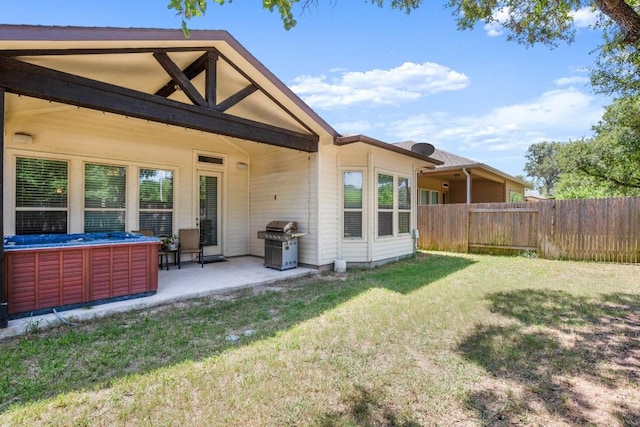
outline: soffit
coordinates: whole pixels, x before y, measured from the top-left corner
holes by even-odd
[[[322,132],[335,132],[298,98],[225,32],[219,31],[192,32],[192,38],[173,40],[2,40],[6,35],[0,29],[1,55],[6,55],[7,51],[33,51],[12,58],[20,61],[149,94],[153,94],[172,80],[149,50],[166,51],[168,56],[183,71],[209,49],[220,53],[216,68],[217,79],[216,100],[218,104],[251,85],[258,89],[227,109],[223,113],[302,133],[315,134]],[[6,114],[26,114],[25,108],[32,113],[45,112],[48,102],[38,100],[16,103],[12,97],[7,97]],[[198,92],[204,96],[205,90],[205,73],[203,72],[190,80]],[[186,103],[193,104],[182,91],[175,91],[166,98]],[[162,36],[170,33],[175,37],[175,31],[159,30],[159,35],[151,31],[139,30],[140,34]],[[42,54],[50,50],[63,51],[68,54],[48,55]],[[105,50],[112,49],[115,53],[90,53],[96,49]],[[114,34],[126,37],[130,32],[114,30]],[[90,29],[85,29],[78,37],[94,34]],[[101,29],[97,34],[110,35],[107,29]]]

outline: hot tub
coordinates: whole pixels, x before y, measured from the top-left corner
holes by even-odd
[[[61,310],[125,299],[156,294],[158,282],[158,251],[159,239],[131,233],[116,232],[110,233],[31,235],[5,236],[4,241],[5,285],[7,290],[9,319],[48,312],[55,308]]]

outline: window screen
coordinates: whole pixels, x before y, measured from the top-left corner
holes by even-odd
[[[67,233],[68,203],[68,163],[64,161],[17,157],[16,162],[16,234],[40,234]]]
[[[168,170],[148,169],[139,169],[139,228],[153,230],[156,236],[173,234],[173,172]]]
[[[92,164],[85,164],[85,213],[84,218],[85,232],[98,232],[125,231],[126,185],[126,167]]]
[[[346,238],[361,238],[363,226],[363,173],[359,171],[345,171],[343,175],[343,205],[344,209],[343,216],[343,236]]]
[[[429,203],[429,191],[425,189],[420,189],[420,200],[419,198],[420,205],[428,205]]]
[[[393,235],[393,215],[394,199],[393,176],[382,174],[378,174],[378,190],[377,194],[378,198],[378,236],[389,236]]]
[[[439,204],[439,192],[435,191],[431,191],[431,204]]]
[[[410,179],[400,177],[397,179],[398,209],[398,234],[409,233],[410,229],[411,203],[411,192]]]

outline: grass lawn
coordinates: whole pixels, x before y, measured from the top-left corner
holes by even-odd
[[[0,425],[111,426],[119,425],[170,426],[412,426],[435,425],[640,425],[640,265],[599,264],[481,255],[429,253],[377,269],[284,282],[276,285],[133,312],[62,327],[0,342]]]

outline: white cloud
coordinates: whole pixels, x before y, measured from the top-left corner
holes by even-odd
[[[485,31],[486,31],[488,36],[493,37],[501,36],[504,32],[502,23],[508,21],[509,17],[509,8],[502,8],[494,12],[493,17],[494,21],[486,23],[484,26]]]
[[[573,19],[575,26],[579,28],[585,28],[592,27],[596,23],[600,16],[600,12],[590,7],[585,7],[576,11],[572,11],[570,14]]]
[[[570,77],[564,77],[554,80],[554,84],[557,86],[562,86],[579,85],[577,84],[584,85],[590,83],[590,79],[588,77],[582,76],[572,76]]]
[[[504,7],[495,11],[492,17],[493,21],[485,24],[484,29],[489,37],[496,37],[502,35],[504,31],[503,23],[508,22],[511,8]],[[574,25],[578,28],[587,28],[591,27],[596,23],[600,16],[600,12],[590,7],[585,7],[569,13],[569,14],[573,20]]]
[[[547,91],[531,102],[511,105],[494,109],[486,114],[478,116],[458,116],[448,113],[424,114],[416,115],[394,122],[387,133],[394,136],[393,140],[404,140],[427,141],[438,147],[457,153],[476,152],[476,157],[480,157],[482,153],[512,150],[522,151],[533,143],[545,140],[565,140],[587,136],[592,125],[600,119],[603,110],[596,98],[572,88]]]
[[[354,121],[337,123],[333,124],[333,128],[337,130],[340,134],[344,135],[355,134],[365,134],[370,131],[377,128],[377,126],[369,121],[365,120],[358,120]]]
[[[453,91],[462,89],[469,85],[469,80],[467,76],[442,65],[429,62],[418,64],[410,62],[406,62],[398,67],[386,70],[378,69],[361,72],[348,72],[339,70],[335,71],[336,76],[330,78],[325,75],[317,76],[300,76],[295,78],[291,89],[313,107],[318,108],[331,109],[360,104],[365,105],[396,105],[421,98],[428,95],[444,91]]]

